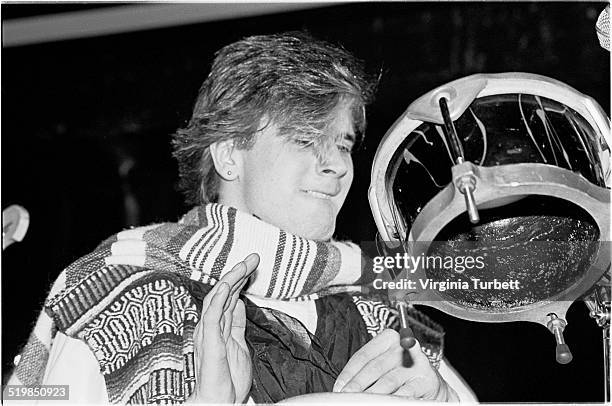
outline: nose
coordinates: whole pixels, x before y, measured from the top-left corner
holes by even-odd
[[[351,157],[350,154],[345,154],[340,151],[338,147],[335,145],[326,149],[325,153],[320,156],[317,161],[317,172],[326,176],[332,176],[340,178],[346,175],[349,170]]]

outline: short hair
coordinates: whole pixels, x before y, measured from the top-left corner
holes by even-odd
[[[191,119],[185,128],[178,129],[173,136],[173,156],[177,159],[179,168],[179,188],[184,194],[188,205],[197,205],[218,200],[219,177],[215,170],[209,147],[214,142],[234,139],[238,148],[249,149],[254,143],[254,135],[262,129],[262,119],[277,126],[281,135],[299,134],[300,137],[321,138],[334,116],[336,108],[344,101],[349,102],[358,136],[363,136],[365,129],[365,106],[371,101],[376,84],[374,78],[366,74],[361,61],[341,47],[314,38],[303,31],[271,35],[251,36],[226,46],[217,52],[209,74],[200,88]]]

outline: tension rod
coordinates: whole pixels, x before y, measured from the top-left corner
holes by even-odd
[[[444,96],[439,99],[439,103],[444,123],[444,131],[452,153],[455,164],[463,163],[465,160],[464,152],[460,141],[457,135],[454,123],[451,118],[448,107],[447,100]]]
[[[444,123],[443,128],[447,143],[450,147],[451,154],[455,164],[457,165],[465,162],[465,158],[463,148],[450,115],[446,98],[441,96],[439,103]],[[470,221],[476,225],[480,220],[477,207],[473,193],[476,187],[476,179],[470,175],[466,175],[457,181],[456,186],[464,196],[466,207]]]

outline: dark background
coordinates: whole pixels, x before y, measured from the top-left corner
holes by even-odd
[[[599,47],[594,27],[598,15],[607,3],[443,3],[360,3],[100,37],[7,48],[2,50],[2,208],[18,203],[30,210],[31,224],[25,240],[2,253],[2,365],[4,378],[20,346],[25,342],[52,281],[65,266],[94,248],[102,239],[130,225],[173,220],[186,210],[176,189],[176,165],[170,156],[169,135],[188,120],[192,104],[217,49],[246,35],[305,29],[318,37],[338,42],[364,60],[370,73],[383,72],[377,98],[368,113],[369,127],[364,149],[355,154],[356,179],[338,223],[337,237],[370,242],[376,232],[367,201],[371,164],[379,140],[412,100],[437,86],[469,74],[520,71],[536,73],[556,78],[595,98],[610,115],[609,53]],[[556,364],[554,337],[543,326],[527,323],[488,324],[462,321],[433,310],[429,313],[447,328],[446,354],[483,402],[596,402],[604,400],[601,332],[582,303],[575,303],[568,313],[566,337],[575,359],[565,366]],[[30,5],[2,5],[2,20],[33,15],[68,11],[92,6]]]

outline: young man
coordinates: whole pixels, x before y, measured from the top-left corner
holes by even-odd
[[[25,365],[16,367],[15,380],[70,385],[70,400],[94,402],[180,402],[213,403],[274,402],[302,394],[325,392],[364,392],[442,401],[458,401],[458,396],[417,345],[409,352],[413,363],[406,367],[398,333],[386,328],[390,319],[367,310],[368,300],[347,294],[360,280],[360,250],[353,244],[332,241],[336,220],[354,177],[351,151],[365,130],[365,109],[374,89],[358,62],[345,50],[301,33],[247,37],[220,50],[202,86],[189,125],[175,134],[173,142],[187,202],[196,207],[179,222],[124,231],[106,241],[92,254],[68,268],[53,289],[46,306],[49,330],[60,329],[39,340],[50,353],[42,378],[32,378]]]

